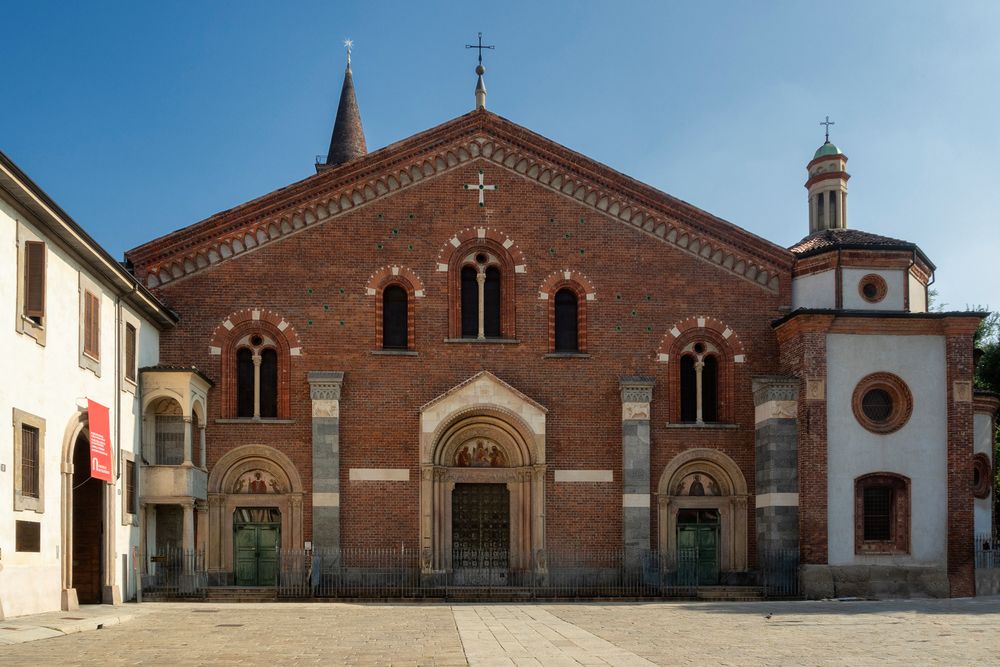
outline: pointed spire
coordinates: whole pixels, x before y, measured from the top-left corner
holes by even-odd
[[[486,68],[481,64],[476,67],[476,72],[478,76],[477,84],[475,89],[476,109],[485,109],[486,95],[486,89],[483,76]]]
[[[326,166],[335,166],[363,156],[367,153],[367,149],[361,121],[360,113],[356,99],[351,68],[351,49],[354,43],[350,40],[345,40],[344,44],[347,49],[347,64],[338,108],[326,162]]]

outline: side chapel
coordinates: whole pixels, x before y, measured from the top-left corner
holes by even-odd
[[[973,392],[973,337],[982,314],[928,312],[927,290],[936,266],[916,244],[848,227],[846,155],[827,139],[807,164],[808,235],[790,248],[779,246],[489,112],[480,63],[474,111],[375,151],[367,152],[349,59],[329,149],[312,176],[132,249],[126,258],[136,276],[181,318],[161,336],[161,365],[142,369],[144,459],[140,504],[146,553],[170,543],[204,551],[219,581],[244,585],[274,583],[273,550],[416,547],[426,575],[474,566],[478,550],[501,551],[511,567],[538,570],[576,548],[672,552],[697,543],[702,583],[746,583],[766,553],[797,551],[807,595],[883,592],[960,596],[974,594],[973,540],[993,525],[988,479],[994,467],[988,437],[998,400]]]

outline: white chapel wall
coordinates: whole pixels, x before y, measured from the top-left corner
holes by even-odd
[[[908,276],[909,286],[909,300],[910,312],[919,313],[927,312],[928,305],[927,302],[927,287],[916,277],[911,272]]]
[[[0,614],[7,617],[60,609],[63,561],[67,556],[62,552],[61,465],[67,430],[89,398],[109,407],[112,441],[116,439],[116,330],[115,295],[74,257],[62,249],[26,213],[0,198],[0,343],[7,352],[4,369],[8,382],[0,384],[0,411],[6,431],[0,439],[0,460],[5,468],[0,474]],[[14,408],[45,419],[42,459],[42,511],[13,511],[14,457],[11,418]],[[15,331],[20,314],[17,304],[17,244],[20,236],[46,241],[45,342],[43,347],[31,336]],[[100,375],[80,366],[80,277],[82,267],[85,278],[101,287]],[[124,478],[119,476],[120,462],[115,460],[115,484],[105,490],[113,497],[116,555],[114,573],[123,595],[121,555],[138,542],[137,528],[122,526]],[[130,452],[137,439],[137,414],[133,394],[121,392],[121,431],[116,444]],[[155,363],[158,353],[158,333],[155,326],[133,312],[139,324],[138,339],[140,365]],[[15,552],[15,522],[19,520],[41,523],[41,552]]]
[[[832,334],[827,337],[828,540],[830,565],[880,562],[878,556],[855,556],[854,480],[861,475],[877,472],[891,472],[907,476],[911,481],[911,552],[909,556],[885,556],[886,564],[943,564],[946,554],[947,535],[946,424],[946,370],[944,338],[939,336],[882,336]],[[895,433],[880,435],[869,432],[858,423],[852,410],[852,394],[858,382],[868,374],[881,371],[893,373],[905,381],[913,395],[913,410],[909,421]]]
[[[904,302],[904,295],[903,291],[905,272],[902,270],[855,268],[842,268],[843,309],[868,310],[903,310]],[[867,301],[862,297],[859,289],[862,278],[873,273],[883,278],[886,282],[887,290],[885,297],[881,300],[875,303]]]
[[[792,282],[792,308],[826,308],[831,309],[836,307],[835,270],[831,270],[795,277]]]
[[[976,413],[974,417],[974,454],[985,453],[991,462],[993,459],[993,422],[991,416],[985,413]],[[992,492],[986,499],[974,498],[974,531],[976,535],[992,534],[992,508],[994,499]]]

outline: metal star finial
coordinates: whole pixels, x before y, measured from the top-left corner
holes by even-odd
[[[347,50],[347,64],[350,65],[351,61],[351,51],[353,47],[353,40],[349,39],[344,39],[344,43],[343,43]]]

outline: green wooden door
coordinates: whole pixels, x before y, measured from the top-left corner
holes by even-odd
[[[276,586],[278,560],[279,526],[274,524],[258,524],[246,523],[236,525],[234,538],[235,558],[235,584],[239,586]]]
[[[719,580],[719,532],[718,513],[713,510],[681,510],[678,515],[677,538],[679,580],[685,585],[717,585]]]

